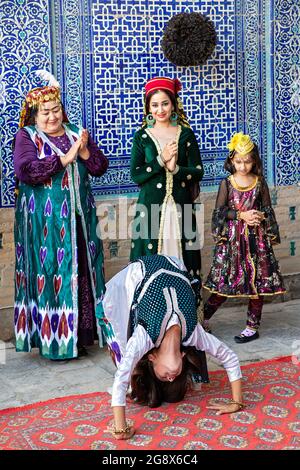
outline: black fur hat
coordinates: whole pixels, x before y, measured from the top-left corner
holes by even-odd
[[[166,58],[172,63],[179,66],[194,66],[204,64],[212,54],[215,48],[217,41],[217,35],[212,21],[200,13],[196,12],[190,13],[181,13],[174,16],[170,19],[165,29],[161,44],[163,52]]]

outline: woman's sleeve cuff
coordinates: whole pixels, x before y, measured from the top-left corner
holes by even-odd
[[[179,169],[179,165],[176,164],[175,170],[171,172],[172,175],[176,175],[178,173]]]
[[[157,159],[157,160],[160,166],[163,167],[165,166],[163,161],[160,154],[159,156],[158,154]]]

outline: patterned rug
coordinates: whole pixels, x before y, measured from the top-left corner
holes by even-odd
[[[128,402],[128,423],[135,423],[137,434],[128,441],[115,440],[105,430],[112,422],[112,414],[110,406],[110,396],[106,393],[96,393],[61,398],[17,408],[0,411],[0,449],[5,450],[75,449],[104,450],[122,449],[131,450],[217,450],[300,449],[300,365],[294,365],[289,357],[285,357],[243,366],[244,400],[248,407],[236,414],[216,416],[214,411],[205,408],[214,401],[223,401],[230,398],[227,376],[223,370],[210,373],[210,384],[203,385],[201,391],[195,391],[186,396],[185,401],[175,404],[166,404],[156,409],[151,409]]]

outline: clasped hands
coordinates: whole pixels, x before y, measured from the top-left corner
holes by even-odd
[[[166,168],[171,172],[175,170],[177,161],[178,154],[177,147],[177,143],[174,141],[172,141],[165,145],[165,146],[162,152],[162,159]]]
[[[88,160],[88,159],[90,155],[89,151],[87,147],[88,139],[88,131],[84,128],[80,136],[65,155],[65,156],[60,158],[64,167],[73,162],[76,161],[78,154],[83,160]]]
[[[251,210],[239,213],[239,215],[240,219],[245,221],[247,225],[252,226],[256,226],[260,225],[260,224],[265,217],[263,212],[253,209]]]

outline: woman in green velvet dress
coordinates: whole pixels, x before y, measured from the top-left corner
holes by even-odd
[[[200,279],[201,263],[199,237],[197,233],[194,201],[199,193],[199,183],[203,176],[203,168],[196,138],[189,126],[180,101],[177,94],[181,87],[179,80],[160,77],[149,80],[145,87],[145,114],[142,128],[136,132],[134,137],[131,156],[131,176],[133,181],[139,185],[140,189],[132,231],[132,237],[130,258],[132,262],[143,255],[162,254],[176,257],[184,261],[185,266],[192,276]]]

